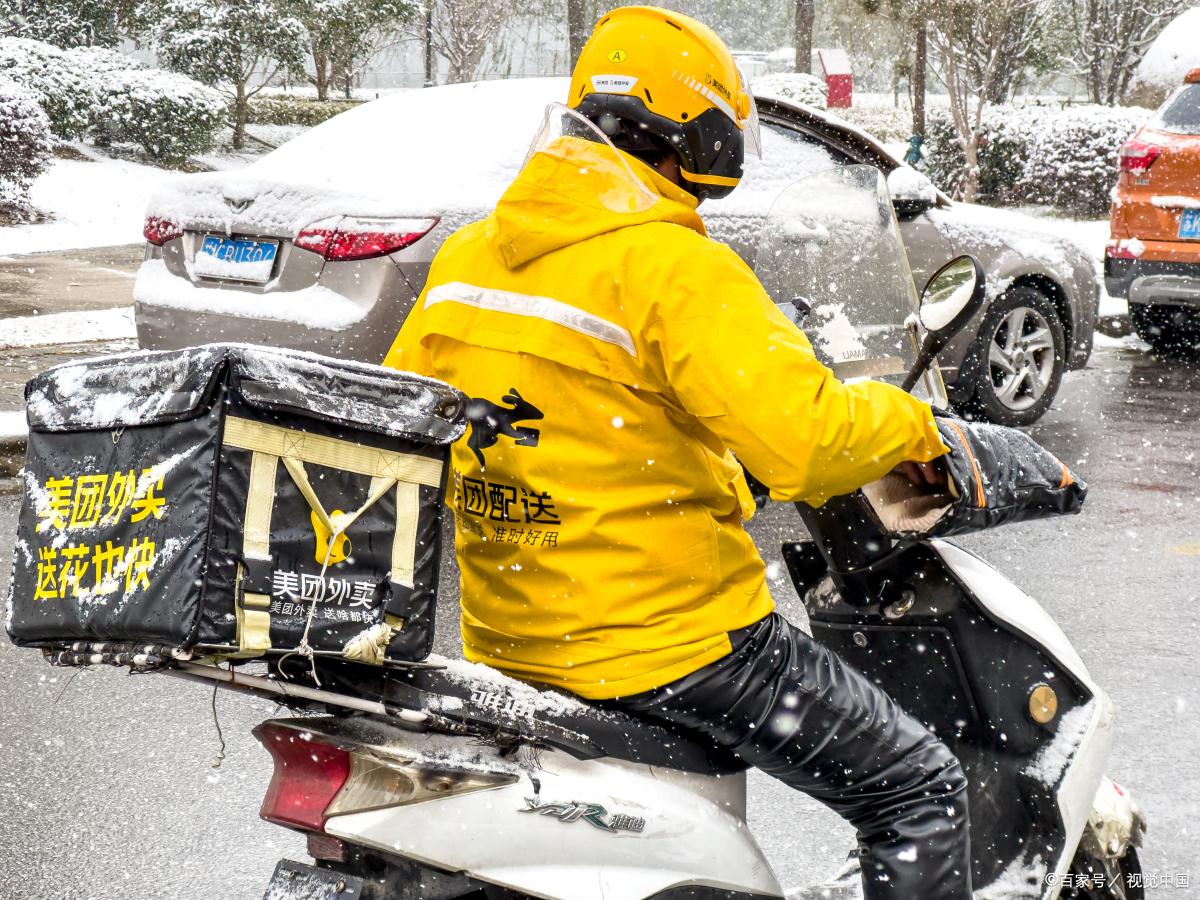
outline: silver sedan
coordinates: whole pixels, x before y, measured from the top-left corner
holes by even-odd
[[[369,361],[381,360],[426,278],[433,254],[454,229],[487,213],[521,165],[546,103],[565,96],[565,79],[527,79],[466,84],[406,92],[364,104],[303,134],[241,171],[182,176],[153,195],[146,217],[147,255],[134,287],[139,341],[148,348],[171,348],[217,340],[247,341]],[[760,226],[771,202],[787,184],[815,171],[837,165],[864,163],[878,166],[888,179],[917,286],[950,259],[968,252],[982,262],[992,291],[987,309],[939,357],[956,404],[992,421],[1029,425],[1049,408],[1065,370],[1083,367],[1090,353],[1100,291],[1094,265],[1077,246],[1043,229],[1030,217],[951,201],[889,153],[877,140],[834,116],[775,96],[757,97],[763,127],[764,159],[749,159],[742,185],[726,200],[709,202],[700,209],[712,235],[729,243],[752,264]]]

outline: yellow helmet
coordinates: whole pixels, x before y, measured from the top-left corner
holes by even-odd
[[[596,124],[621,149],[641,157],[675,153],[685,187],[699,199],[724,197],[738,185],[746,147],[759,154],[758,122],[754,104],[731,52],[711,29],[688,16],[654,7],[619,7],[600,19],[580,54],[572,76],[568,105]]]

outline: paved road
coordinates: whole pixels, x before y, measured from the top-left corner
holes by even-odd
[[[91,310],[130,305],[133,277],[143,258],[145,245],[137,244],[24,255],[17,257],[0,257],[0,319],[14,317],[82,310]]]
[[[1143,859],[1146,871],[1162,874],[1186,872],[1200,885],[1194,818],[1200,807],[1200,725],[1200,668],[1194,663],[1200,632],[1200,379],[1195,363],[1161,362],[1139,351],[1100,349],[1088,371],[1068,376],[1059,405],[1034,431],[1092,484],[1088,508],[1080,518],[1014,527],[964,540],[1045,604],[1077,643],[1096,680],[1111,693],[1118,711],[1118,735],[1110,773],[1134,792],[1149,816],[1151,828]],[[35,652],[0,643],[0,681],[7,689],[0,711],[0,884],[10,897],[245,898],[257,896],[279,856],[304,854],[299,837],[256,820],[256,809],[269,776],[268,760],[248,730],[273,710],[270,704],[222,694],[218,706],[228,748],[220,769],[211,768],[218,749],[206,690],[159,676],[130,677],[113,671],[85,671],[74,678],[44,665]],[[786,885],[804,884],[829,874],[851,841],[849,831],[832,814],[763,777],[751,776],[751,824]],[[777,561],[779,544],[799,532],[791,509],[779,507],[757,518],[752,528],[766,556]],[[457,618],[447,597],[438,635],[439,652],[454,652]],[[12,534],[17,496],[12,482],[0,497],[0,534]],[[804,617],[793,591],[778,580],[774,585],[781,608],[798,620]],[[1155,897],[1189,896],[1188,890],[1159,890]]]
[[[132,304],[133,279],[144,253],[144,244],[138,244],[6,257],[0,256],[0,320],[60,313],[79,312],[128,307]],[[34,374],[74,358],[133,349],[133,342],[59,343],[49,346],[6,349],[0,352],[0,411],[21,409],[23,384]],[[82,334],[70,338],[87,340],[88,335]]]

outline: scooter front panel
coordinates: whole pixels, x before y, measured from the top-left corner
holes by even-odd
[[[1052,869],[1059,877],[1066,872],[1094,805],[1097,792],[1104,778],[1104,767],[1111,753],[1115,716],[1111,700],[1092,680],[1086,667],[1061,629],[1040,604],[980,558],[950,542],[934,541],[933,545],[946,564],[974,597],[991,615],[1027,635],[1084,684],[1092,699],[1088,704],[1073,711],[1075,723],[1069,727],[1064,719],[1052,746],[1045,748],[1043,765],[1033,768],[1043,779],[1052,779],[1056,767],[1063,771],[1054,794],[1065,832],[1064,847]],[[1057,896],[1057,889],[1049,892],[1048,896]],[[1054,879],[1061,886],[1062,878]]]
[[[902,707],[936,733],[958,756],[969,781],[974,881],[979,888],[1016,872],[1037,874],[1037,891],[1045,886],[1040,877],[1071,858],[1098,782],[1090,760],[1107,758],[1090,735],[1099,734],[1107,701],[1096,689],[1077,658],[1062,660],[1049,649],[1066,640],[1056,626],[1041,632],[1062,640],[1043,640],[1018,626],[1016,610],[1025,610],[1025,619],[1043,627],[1048,618],[1029,597],[1013,598],[1008,617],[999,615],[976,594],[985,594],[995,602],[1016,589],[1001,574],[952,545],[913,545],[896,553],[872,575],[888,587],[887,599],[855,606],[843,600],[821,557],[810,545],[785,545],[784,556],[808,608],[814,637],[835,650],[895,698]],[[1038,687],[1052,691],[1058,705],[1052,717],[1041,723],[1032,715],[1031,696]],[[968,578],[957,573],[958,554],[969,557]]]

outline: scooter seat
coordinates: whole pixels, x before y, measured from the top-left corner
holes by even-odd
[[[437,667],[381,669],[352,663],[323,661],[319,670],[324,689],[377,699],[390,709],[427,712],[435,723],[439,719],[470,726],[484,736],[505,737],[555,747],[584,759],[609,757],[641,764],[715,776],[743,771],[749,767],[727,751],[704,739],[599,703],[588,703],[570,694],[521,683],[485,666],[454,660],[430,659]]]

